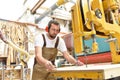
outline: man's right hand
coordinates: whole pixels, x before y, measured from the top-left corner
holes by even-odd
[[[55,66],[50,62],[52,61],[47,61],[45,64],[46,69],[49,71],[56,69],[55,68]]]

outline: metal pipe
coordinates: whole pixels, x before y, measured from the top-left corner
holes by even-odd
[[[71,0],[59,0],[54,4],[52,5],[50,9],[45,12],[39,17],[35,20],[35,23],[37,23],[43,19],[44,17],[57,8],[61,5],[66,3],[67,2]]]

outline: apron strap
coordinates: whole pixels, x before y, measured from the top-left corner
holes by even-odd
[[[55,44],[55,48],[57,48],[59,42],[59,38],[58,36]]]
[[[44,42],[43,48],[44,47],[46,46],[46,42],[44,34],[42,34]]]

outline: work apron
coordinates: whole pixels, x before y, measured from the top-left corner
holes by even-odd
[[[39,64],[35,58],[35,62],[33,67],[33,71],[32,80],[55,80],[54,76],[49,73],[51,72],[48,72],[43,64]],[[54,62],[58,52],[57,47],[59,39],[60,38],[57,38],[55,46],[55,48],[46,48],[46,43],[44,35],[43,34],[44,43],[44,47],[42,49],[42,54],[44,58],[50,61],[54,64]]]

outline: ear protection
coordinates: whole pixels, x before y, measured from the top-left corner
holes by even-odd
[[[46,26],[45,31],[48,32],[48,26]]]

